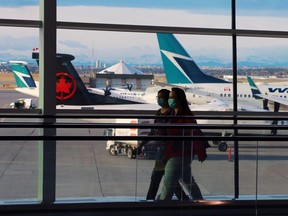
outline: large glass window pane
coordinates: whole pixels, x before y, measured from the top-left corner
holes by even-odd
[[[57,179],[56,194],[57,200],[69,199],[102,202],[135,201],[145,200],[151,181],[151,177],[156,159],[158,159],[157,151],[152,146],[156,144],[152,142],[146,144],[143,151],[139,156],[130,158],[130,148],[136,148],[137,141],[121,140],[110,139],[106,141],[58,141],[57,146]],[[201,164],[196,156],[191,165],[192,173],[203,195],[205,200],[232,199],[234,194],[233,176],[233,170],[234,166],[233,159],[233,147],[229,145],[229,151],[219,151],[217,145],[211,144],[211,148],[207,149],[208,158]],[[103,134],[119,136],[126,136],[133,133],[137,133],[141,136],[147,136],[150,129],[140,129],[130,128],[126,129],[115,126],[110,128],[110,133],[105,129],[58,129],[57,136],[72,135],[77,137],[84,136],[98,136]],[[126,123],[132,120],[127,119],[91,119],[67,120],[60,121],[84,123],[91,122],[100,123],[119,122]],[[156,194],[156,199],[161,192],[163,185],[163,176]],[[187,193],[187,188],[183,187],[183,193]],[[172,199],[178,199],[174,195]],[[143,121],[147,122],[147,118]],[[204,131],[205,134],[209,131]],[[164,166],[161,170],[164,171]]]
[[[39,0],[14,0],[12,1],[1,1],[0,4],[0,18],[3,19],[21,19],[38,20],[39,18]]]
[[[255,196],[257,192],[256,188],[257,182],[257,142],[245,141],[246,142],[242,141],[243,142],[239,142],[239,198],[241,199],[248,200],[255,199]]]
[[[1,173],[0,180],[0,197],[1,203],[8,203],[28,201],[36,201],[38,194],[38,141],[15,141],[1,141],[0,144],[1,153],[0,154]],[[26,129],[20,128],[9,129],[1,128],[0,132],[2,136],[12,135],[25,136],[31,136],[38,135],[38,131],[34,129]],[[4,119],[2,117],[1,122],[15,121],[16,120]],[[28,119],[23,119],[23,121],[28,122]]]
[[[242,0],[240,1],[236,1],[237,3],[236,7],[237,11],[237,28],[243,29],[268,30],[274,30],[287,31],[287,23],[288,25],[287,16],[288,2],[284,0],[263,0],[265,1],[259,0],[254,1],[246,0]]]
[[[220,151],[217,145],[213,144],[213,142],[210,142],[211,148],[207,148],[207,153],[208,157],[202,164],[195,158],[192,163],[192,172],[199,186],[205,200],[230,200],[234,198],[234,165],[233,142],[227,142],[228,149],[225,151]],[[203,130],[205,134],[213,133],[217,132],[214,130],[206,131],[208,130]],[[222,131],[217,130],[219,135]]]
[[[138,91],[143,91],[145,95],[137,99],[129,93],[119,93],[115,96],[117,92],[113,91],[109,98],[117,97],[124,100],[156,104],[155,96],[157,92],[161,87],[157,86],[153,89],[150,87],[151,81],[167,82],[173,84],[188,86],[193,82],[193,86],[186,91],[189,102],[193,104],[203,105],[208,102],[211,102],[214,96],[226,100],[232,101],[232,85],[224,83],[218,88],[219,92],[203,83],[208,82],[215,78],[207,78],[203,73],[219,78],[223,83],[224,75],[231,73],[231,54],[229,50],[231,47],[231,41],[229,37],[198,36],[184,35],[161,34],[94,32],[84,31],[87,41],[80,40],[83,36],[83,32],[77,31],[58,30],[58,52],[72,54],[75,58],[72,63],[80,75],[86,77],[86,84],[93,88],[98,88],[98,94],[104,95],[108,77],[110,87],[122,87],[129,83],[133,85],[133,90]],[[176,49],[174,51],[174,46],[186,50],[186,57]],[[141,71],[147,77],[135,75],[134,68]],[[183,71],[190,76],[189,84],[184,78]],[[133,68],[128,70],[123,71],[115,69],[121,67]],[[194,109],[199,110],[207,109],[207,105],[203,107],[194,107]],[[173,70],[175,66],[179,70]],[[226,87],[231,91],[225,91]],[[126,75],[131,74],[130,78]],[[179,55],[183,55],[180,59]],[[163,76],[163,72],[167,73]]]
[[[39,93],[38,88],[35,88],[39,79],[39,70],[35,60],[34,61],[31,57],[33,49],[38,49],[39,45],[38,30],[34,29],[26,28],[16,28],[2,27],[0,34],[0,62],[1,60],[0,69],[0,108],[18,108],[14,104],[20,102],[16,99],[26,99],[24,108],[36,108],[38,103],[36,95],[40,94]],[[30,106],[31,102],[36,105]],[[27,88],[32,86],[32,89]]]
[[[57,141],[57,165],[56,194],[57,200],[66,199],[87,199],[98,202],[134,201],[136,197],[136,188],[137,178],[136,174],[137,166],[137,160],[128,158],[125,150],[131,142],[122,140],[121,149],[120,147],[120,143],[113,145],[115,151],[112,152],[108,146],[108,141],[101,141],[94,140],[90,141]],[[97,129],[86,129],[58,129],[57,135],[71,135],[79,137],[82,136],[101,136],[104,134],[105,128]],[[73,122],[85,123],[86,122],[104,123],[115,122],[113,119],[80,119],[76,121],[74,119]],[[64,120],[67,122],[73,120]],[[137,141],[132,142],[137,143]]]
[[[259,142],[257,147],[258,147],[258,173],[257,179],[258,183],[257,187],[258,195],[258,199],[287,199],[288,190],[287,187],[287,176],[285,170],[287,169],[288,165],[286,158],[287,158],[287,141],[283,142],[278,142],[272,141],[274,142]]]
[[[201,27],[226,28],[230,27],[230,0],[223,0],[220,2],[216,2],[212,0],[207,0],[203,1],[198,0],[194,1],[181,0],[159,1],[148,0],[135,1],[131,0],[125,1],[116,1],[112,0],[106,1],[91,1],[85,0],[83,1],[58,1],[57,12],[58,20],[61,21],[87,22],[98,23],[103,23],[126,24],[141,25],[189,27]]]
[[[239,172],[240,176],[239,181],[240,183],[239,188],[240,194],[239,199],[252,200],[256,199],[260,200],[287,199],[287,193],[285,171],[282,171],[287,168],[287,164],[284,158],[287,157],[285,149],[287,148],[286,142],[255,141],[253,142],[246,141],[239,143],[239,153],[240,167]]]
[[[126,63],[132,66],[143,65],[157,65],[161,64],[161,58],[159,54],[160,52],[158,46],[156,34],[133,33],[113,32],[85,31],[63,30],[57,30],[57,52],[70,54],[75,56],[75,60],[73,60],[73,64],[77,66],[82,65],[91,66],[95,67],[97,62],[100,61],[100,67],[104,66],[108,67],[120,62],[121,59]]]
[[[240,37],[238,40],[238,76],[243,78],[243,82],[247,82],[247,76],[252,76],[252,78],[258,87],[262,94],[267,94],[271,96],[275,96],[277,98],[287,98],[287,69],[286,52],[288,48],[287,45],[287,39],[263,38],[244,38]],[[249,104],[260,108],[264,108],[263,107],[263,100],[253,100],[253,104]],[[272,101],[268,101],[270,102],[264,106],[267,107],[271,110],[278,109]],[[239,95],[238,99],[242,98],[246,95]],[[285,109],[285,106],[281,105],[280,110]],[[238,88],[238,92],[240,90],[239,83]]]

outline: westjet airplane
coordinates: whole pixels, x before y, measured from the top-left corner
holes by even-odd
[[[276,96],[265,94],[264,95],[255,83],[252,78],[248,76],[247,78],[252,94],[254,98],[258,99],[260,98],[264,100],[270,101],[275,103],[275,106],[273,107],[277,108],[278,107],[275,111],[279,111],[279,107],[281,104],[282,105],[288,106],[288,99],[286,97],[284,98],[277,96]],[[279,105],[276,105],[277,104]]]
[[[213,98],[216,98],[225,101],[233,101],[233,86],[230,82],[207,75],[201,71],[195,62],[186,51],[174,36],[173,34],[157,33],[158,42],[164,67],[164,71],[166,75],[167,83],[171,85],[175,85],[185,87],[188,99],[192,101],[191,95],[195,98],[193,102],[196,103],[205,103]],[[264,107],[259,100],[255,100],[251,92],[248,84],[238,83],[237,85],[239,106],[243,102],[244,102],[243,106],[248,103],[257,107],[262,108]],[[280,86],[265,84],[259,86],[259,89],[269,95],[288,97],[288,84],[286,83]]]
[[[21,61],[9,61],[9,65],[12,67],[12,71],[15,79],[17,88],[15,88],[15,90],[20,92],[34,97],[38,97],[39,95],[39,90],[38,86],[39,84],[36,80],[35,82],[27,66],[27,62]]]
[[[287,107],[288,106],[288,102],[287,98],[280,98],[276,96],[272,96],[265,94],[262,93],[256,84],[251,77],[248,76],[247,79],[252,93],[254,98],[259,100],[260,99],[264,101],[268,104],[268,100],[269,101],[274,103],[274,112],[279,112],[280,106],[283,105]],[[273,120],[272,124],[287,125],[288,123],[287,121],[283,120]],[[275,135],[280,132],[279,131],[273,130],[272,129],[271,134]]]

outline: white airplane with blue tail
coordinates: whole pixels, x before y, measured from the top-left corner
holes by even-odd
[[[197,65],[193,59],[178,41],[173,34],[167,33],[157,33],[157,37],[166,76],[167,84],[176,86],[180,86],[186,89],[186,93],[189,100],[196,104],[201,104],[209,102],[212,98],[222,100],[227,103],[231,104],[233,100],[233,83],[205,74]],[[263,107],[260,100],[255,100],[251,92],[248,84],[242,83],[237,83],[237,97],[239,106],[237,110],[242,110],[249,105],[251,107],[246,110],[250,110],[254,107],[256,110],[267,109],[267,107]],[[288,83],[283,83],[282,85],[276,84],[278,85],[267,84],[259,85],[259,89],[266,94],[285,98],[288,97]]]

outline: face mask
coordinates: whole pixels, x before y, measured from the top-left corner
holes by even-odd
[[[177,105],[175,99],[174,98],[170,98],[169,100],[168,98],[168,103],[171,108],[176,108]]]
[[[160,99],[157,99],[157,104],[162,107],[163,107],[164,101],[162,98],[158,98]]]

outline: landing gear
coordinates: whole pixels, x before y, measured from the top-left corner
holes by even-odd
[[[228,147],[227,142],[225,141],[220,141],[214,140],[213,143],[215,145],[217,145],[218,150],[222,152],[223,152],[227,151]],[[223,131],[221,136],[224,137],[227,135],[226,130]]]
[[[224,141],[220,141],[217,146],[217,147],[219,151],[223,152],[227,151],[228,146],[226,142]]]

